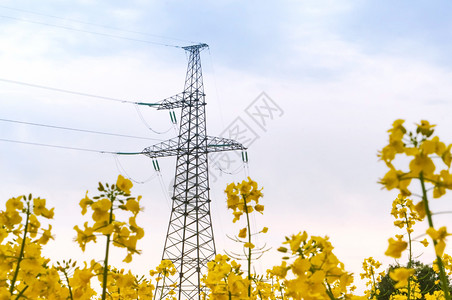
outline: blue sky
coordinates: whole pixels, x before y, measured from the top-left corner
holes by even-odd
[[[381,190],[377,182],[386,170],[375,154],[387,141],[386,131],[395,119],[404,118],[411,125],[425,118],[438,125],[438,135],[450,144],[452,134],[451,107],[451,38],[450,3],[446,1],[316,1],[126,1],[74,1],[70,3],[48,1],[2,1],[0,5],[0,78],[125,100],[154,102],[182,91],[186,68],[186,54],[180,49],[157,44],[185,45],[205,41],[211,48],[201,52],[207,101],[208,134],[217,136],[239,117],[259,136],[249,149],[249,174],[264,186],[266,213],[256,219],[256,227],[269,226],[268,245],[276,248],[286,235],[304,230],[314,234],[330,236],[339,257],[350,271],[359,273],[362,259],[370,255],[389,264],[394,261],[384,257],[387,239],[397,232],[391,224],[389,212],[395,193]],[[55,246],[46,250],[51,256],[66,259],[61,249],[70,249],[70,255],[84,259],[97,255],[94,246],[82,255],[72,243],[74,225],[83,223],[78,214],[78,203],[88,188],[94,194],[98,181],[114,181],[121,167],[136,181],[152,180],[135,186],[136,194],[142,194],[145,207],[141,222],[145,226],[146,236],[142,243],[143,255],[132,267],[143,273],[160,259],[170,209],[165,193],[174,173],[175,158],[161,159],[163,186],[158,181],[150,160],[143,156],[125,157],[0,142],[1,202],[12,196],[31,192],[46,198],[55,208]],[[162,140],[175,136],[168,113],[116,102],[55,92],[0,81],[0,118],[91,130],[141,136]],[[157,141],[119,138],[0,122],[0,138],[109,151],[137,152]],[[225,235],[236,233],[231,226],[232,215],[225,210],[223,190],[227,182],[242,180],[246,174],[241,164],[237,163],[224,172],[212,185],[212,211],[216,241],[220,251],[230,245]],[[283,111],[282,115],[275,116],[264,130],[255,124],[246,113],[246,109],[264,91]],[[436,210],[448,209],[447,197],[435,203]],[[170,132],[156,135],[141,120],[137,110],[154,130]],[[276,253],[265,258],[268,263],[279,263]],[[437,223],[447,225],[447,218],[439,219]],[[427,261],[430,254],[426,250],[422,257]]]

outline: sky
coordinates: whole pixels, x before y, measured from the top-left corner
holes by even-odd
[[[388,141],[387,131],[394,120],[402,118],[412,130],[421,119],[437,124],[437,133],[447,144],[452,142],[451,98],[452,62],[452,22],[449,17],[452,6],[449,1],[332,1],[324,0],[290,1],[115,1],[75,0],[70,2],[52,1],[2,1],[0,7],[0,139],[93,150],[84,151],[0,141],[0,204],[13,196],[31,193],[44,198],[55,211],[53,223],[55,240],[44,249],[45,254],[57,260],[72,258],[80,260],[102,259],[102,242],[89,246],[83,254],[72,240],[75,236],[74,226],[84,223],[78,204],[87,191],[95,196],[98,181],[115,183],[119,173],[134,181],[133,194],[142,196],[145,209],[136,222],[144,227],[146,235],[137,246],[144,251],[128,267],[143,275],[160,261],[170,213],[169,187],[174,176],[175,157],[159,158],[160,173],[155,172],[151,160],[144,155],[122,156],[99,152],[141,152],[144,148],[177,135],[177,129],[171,122],[168,112],[117,101],[156,102],[183,91],[188,55],[179,47],[201,43],[210,45],[201,54],[207,105],[207,134],[227,137],[238,128],[243,131],[241,138],[248,148],[249,163],[242,164],[239,153],[228,154],[229,165],[212,154],[210,167],[213,228],[218,252],[236,247],[226,236],[237,234],[240,226],[232,223],[232,214],[227,210],[223,191],[227,183],[240,181],[249,176],[263,186],[265,213],[255,217],[254,228],[269,227],[269,232],[258,240],[271,249],[255,267],[260,272],[281,261],[276,249],[287,236],[304,230],[313,235],[329,236],[338,257],[349,271],[355,273],[358,286],[363,258],[372,256],[388,265],[396,261],[384,256],[388,238],[397,233],[389,213],[397,192],[382,190],[378,182],[387,170],[376,154]],[[17,123],[10,120],[147,138],[112,136]],[[434,212],[450,210],[450,194],[432,203]],[[419,259],[427,263],[432,256],[432,249],[417,248]],[[437,215],[434,220],[440,225],[450,225],[447,215]],[[113,259],[120,265],[125,253],[117,250]],[[419,224],[419,233],[424,232],[426,224]]]

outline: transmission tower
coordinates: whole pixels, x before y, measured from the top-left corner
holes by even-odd
[[[181,108],[179,136],[144,149],[142,153],[154,159],[160,157],[173,156],[177,157],[172,200],[172,209],[162,259],[171,260],[177,269],[176,275],[168,277],[164,282],[159,282],[155,294],[155,299],[164,299],[171,290],[173,284],[177,284],[175,297],[179,300],[186,299],[201,299],[201,279],[207,263],[214,258],[216,252],[211,220],[210,207],[208,164],[208,153],[233,150],[247,150],[242,144],[234,140],[217,137],[206,136],[206,115],[205,108],[206,104],[203,84],[200,55],[200,51],[209,46],[206,44],[199,44],[182,48],[189,53],[188,66],[183,92],[163,100],[156,105],[158,110]]]

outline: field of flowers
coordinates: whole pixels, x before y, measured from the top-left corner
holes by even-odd
[[[334,248],[327,237],[309,235],[306,231],[295,233],[287,236],[278,250],[283,259],[278,266],[268,266],[266,274],[255,274],[253,264],[268,250],[255,245],[256,235],[265,235],[269,228],[264,227],[256,232],[251,232],[250,215],[264,213],[262,188],[250,178],[239,183],[230,183],[225,190],[228,209],[232,210],[232,222],[242,224],[240,229],[232,239],[243,247],[243,255],[231,253],[217,254],[214,260],[208,263],[203,279],[204,299],[446,299],[451,300],[449,277],[452,273],[452,257],[445,253],[446,239],[449,234],[445,227],[434,223],[434,214],[429,208],[430,201],[443,196],[452,188],[452,176],[450,172],[452,144],[447,145],[434,135],[435,126],[426,121],[421,121],[412,132],[405,128],[403,120],[396,120],[388,131],[389,135],[388,143],[379,152],[379,157],[388,168],[387,172],[380,180],[381,185],[388,190],[397,189],[400,193],[393,203],[390,214],[394,217],[394,225],[403,233],[389,238],[385,255],[401,259],[403,251],[408,253],[408,261],[404,264],[383,267],[381,263],[371,257],[364,259],[362,273],[358,277],[350,273],[333,252]],[[130,271],[121,270],[108,264],[112,246],[124,249],[124,262],[132,262],[134,255],[139,255],[138,242],[144,235],[144,230],[135,221],[142,208],[140,204],[141,196],[136,197],[131,194],[132,182],[120,175],[114,184],[99,184],[97,195],[87,193],[80,201],[81,224],[74,226],[76,236],[75,241],[82,250],[90,243],[102,239],[105,246],[105,258],[101,261],[77,262],[70,260],[54,261],[41,255],[42,246],[52,242],[52,220],[55,209],[46,207],[46,200],[31,195],[14,197],[6,201],[0,212],[0,300],[19,299],[152,299],[156,284],[162,277],[173,275],[177,272],[170,261],[163,261],[146,276],[137,276]],[[432,271],[430,285],[425,285],[426,277],[419,272],[419,263],[413,250],[413,243],[419,243],[430,248],[437,258],[432,262],[425,262]],[[366,280],[367,289],[362,295],[356,292],[354,280]],[[422,222],[426,223],[426,231],[414,233],[413,225]],[[168,297],[173,300],[178,287],[176,285]],[[419,195],[411,192],[415,188],[421,191]]]

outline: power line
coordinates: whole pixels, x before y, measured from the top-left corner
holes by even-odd
[[[156,35],[138,31],[128,30],[123,29],[115,27],[98,24],[85,21],[68,18],[65,18],[57,16],[40,13],[35,12],[27,10],[0,5],[0,8],[2,8],[20,12],[23,12],[34,15],[48,17],[61,20],[73,22],[88,25],[107,29],[119,31],[127,33],[139,34],[142,35],[152,37],[164,39],[196,44],[196,42],[169,37],[162,36],[160,35]]]
[[[7,142],[23,144],[29,145],[40,146],[55,148],[64,149],[74,150],[81,151],[90,152],[103,153],[116,154],[115,152],[105,151],[82,148],[72,147],[54,145],[39,143],[29,142],[13,140],[8,139],[4,139],[0,138],[0,141]]]
[[[123,137],[150,140],[161,141],[163,140],[159,139],[144,137],[128,135],[121,134],[111,133],[96,131],[80,129],[65,127],[51,125],[36,123],[20,121],[16,120],[4,119],[0,118],[0,121],[13,123],[24,124],[28,125],[44,127],[57,129],[74,131],[105,135]]]
[[[98,150],[83,148],[64,146],[47,144],[41,143],[29,142],[6,139],[0,138],[0,141],[14,143],[30,145],[46,147],[62,149],[71,150],[90,152],[105,154],[127,155],[134,155],[143,154],[140,152],[117,152]]]
[[[11,19],[23,22],[41,25],[53,27],[68,30],[98,35],[113,38],[117,38],[131,41],[157,45],[162,46],[178,48],[182,48],[182,46],[173,45],[145,40],[132,38],[105,33],[97,32],[86,30],[60,25],[51,24],[43,22],[27,20],[10,16],[0,15],[0,17],[8,19]]]
[[[138,102],[121,99],[118,98],[108,97],[96,95],[80,92],[68,90],[57,88],[40,85],[36,84],[13,80],[2,78],[0,78],[0,81],[10,83],[26,86],[30,87],[43,89],[53,91],[70,94],[87,97],[96,98],[109,101],[113,101],[123,103],[139,105],[148,106],[156,106],[160,104],[156,103],[152,103]]]
[[[157,134],[164,134],[170,131],[172,127],[164,131],[157,131],[152,128],[146,121],[143,116],[137,104],[135,107],[136,111],[140,118],[143,124],[151,131]]]
[[[139,184],[143,184],[148,182],[155,178],[157,175],[157,173],[152,174],[151,176],[144,180],[139,181],[131,177],[125,169],[119,160],[118,155],[113,155],[117,169],[118,170],[120,174],[124,174],[124,175],[135,183]]]
[[[40,85],[24,82],[18,81],[2,78],[0,78],[0,81],[10,83],[26,86],[36,88],[44,89],[63,93],[78,95],[80,96],[96,98],[110,101],[114,101],[124,103],[135,104],[139,104],[139,103],[122,99],[115,98],[96,95],[80,92],[68,90],[57,88]]]

